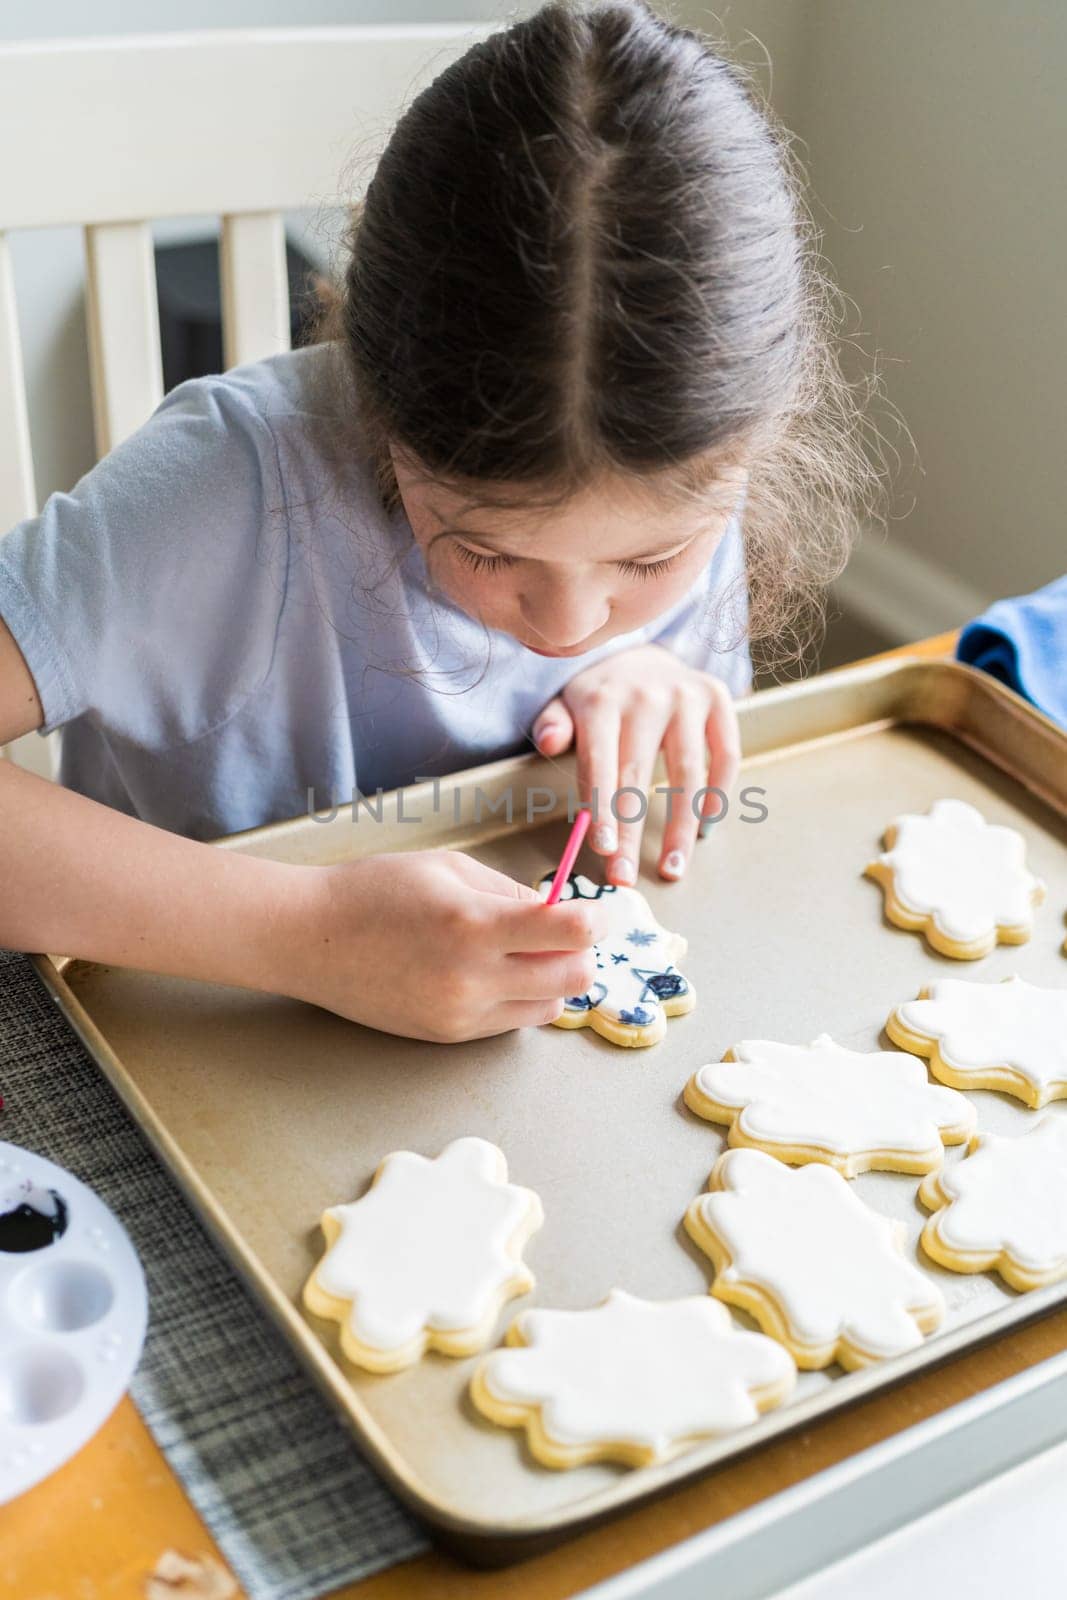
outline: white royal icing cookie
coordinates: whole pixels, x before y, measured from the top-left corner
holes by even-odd
[[[704,1295],[650,1302],[615,1288],[599,1306],[584,1311],[533,1309],[520,1313],[508,1329],[508,1346],[490,1353],[477,1367],[470,1389],[479,1411],[500,1425],[526,1428],[530,1450],[545,1466],[567,1468],[602,1459],[640,1466],[668,1458],[701,1439],[740,1428],[789,1396],[795,1381],[795,1364],[786,1350],[762,1334],[739,1330],[724,1307]]]
[[[914,1349],[942,1320],[945,1308],[941,1290],[903,1254],[906,1228],[868,1208],[840,1174],[822,1163],[794,1170],[759,1150],[727,1150],[714,1167],[707,1192],[693,1201],[684,1219],[687,1232],[717,1268],[711,1293],[750,1312],[766,1333],[782,1341],[802,1368],[822,1368],[835,1360],[852,1369]]]
[[[886,916],[899,927],[922,932],[936,950],[956,959],[973,959],[989,953],[998,942],[1021,943],[1031,936],[1034,908],[1045,897],[1045,884],[1026,869],[1024,836],[1012,828],[989,824],[973,806],[957,799],[940,799],[924,814],[907,813],[897,817],[885,832],[886,850],[864,870],[884,887]]]
[[[934,1212],[923,1229],[922,1243],[929,1256],[957,1273],[995,1270],[1016,1290],[1029,1290],[1067,1278],[1067,1119],[1049,1113],[1019,1137],[977,1134],[965,1159],[923,1181],[918,1194],[923,1204]]]
[[[897,1006],[885,1025],[892,1040],[903,1048],[928,1057],[932,1074],[943,1082],[961,1089],[992,1089],[1009,1093],[1035,1109],[1067,1095],[1067,989],[1041,988],[1014,975],[994,984],[941,978],[922,989],[918,998]]]
[[[588,1026],[612,1042],[624,1046],[647,1046],[660,1041],[666,1032],[666,1018],[690,1011],[695,1003],[695,991],[674,963],[686,953],[687,940],[660,927],[643,895],[633,888],[595,884],[582,874],[571,874],[560,899],[598,900],[610,907],[611,918],[607,937],[595,946],[597,968],[596,981],[586,994],[566,998],[564,1011],[554,1025],[569,1028]],[[553,880],[549,873],[536,886],[544,899]]]
[[[531,1289],[534,1279],[520,1258],[523,1245],[544,1220],[539,1198],[532,1191],[508,1183],[505,1158],[497,1147],[479,1137],[452,1140],[435,1160],[404,1150],[384,1157],[367,1192],[358,1200],[328,1208],[321,1220],[328,1248],[304,1286],[303,1299],[310,1312],[339,1322],[342,1348],[352,1363],[376,1372],[391,1372],[415,1362],[429,1348],[454,1356],[470,1355],[487,1344],[503,1301]]]
[[[962,1093],[929,1083],[924,1063],[903,1052],[856,1052],[840,1046],[825,1034],[806,1047],[765,1040],[741,1041],[721,1061],[701,1066],[688,1082],[683,1095],[689,1108],[709,1121],[729,1124],[729,1144],[757,1148],[796,1164],[820,1160],[849,1177],[873,1168],[926,1174],[943,1160],[942,1143],[961,1143],[975,1127],[975,1109]]]

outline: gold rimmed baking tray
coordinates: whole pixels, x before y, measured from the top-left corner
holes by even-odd
[[[1065,984],[1063,909],[1067,908],[1067,735],[989,677],[952,662],[882,662],[758,694],[739,707],[745,755],[739,787],[763,792],[733,806],[698,848],[685,881],[671,886],[653,876],[660,817],[650,819],[641,884],[659,920],[690,940],[683,968],[697,989],[697,1006],[649,1050],[622,1051],[590,1033],[543,1028],[461,1046],[434,1046],[364,1029],[322,1009],[284,998],[52,956],[34,960],[73,1025],[217,1239],[388,1481],[454,1548],[483,1563],[518,1557],[1064,1303],[1067,1284],[1016,1296],[993,1275],[956,1276],[920,1259],[948,1298],[946,1324],[917,1351],[858,1373],[802,1373],[793,1401],[743,1431],[695,1447],[661,1467],[634,1471],[600,1464],[561,1474],[536,1465],[518,1433],[493,1427],[474,1412],[465,1395],[474,1361],[435,1356],[392,1376],[365,1375],[344,1363],[333,1328],[300,1310],[299,1290],[323,1247],[317,1221],[325,1206],[359,1196],[384,1153],[402,1147],[433,1155],[453,1136],[477,1133],[504,1149],[512,1179],[540,1193],[547,1222],[525,1251],[538,1282],[532,1295],[505,1308],[498,1332],[522,1305],[593,1306],[614,1284],[653,1298],[705,1291],[709,1269],[683,1235],[680,1219],[723,1147],[723,1132],[686,1111],[680,1093],[692,1070],[746,1036],[805,1043],[822,1031],[854,1049],[887,1047],[882,1028],[891,1009],[939,974],[991,981],[1016,971],[1036,983]],[[219,840],[216,846],[296,862],[327,864],[381,851],[453,845],[528,883],[559,860],[573,767],[527,755],[405,790],[372,805],[293,819]],[[883,920],[881,889],[861,875],[891,817],[955,795],[1026,835],[1029,864],[1050,888],[1030,942],[974,962],[952,962]],[[914,1248],[924,1219],[915,1178],[878,1172],[855,1180],[861,1197],[905,1222]],[[975,1092],[980,1128],[1018,1133],[1038,1115],[1001,1094]],[[1042,1114],[1067,1116],[1067,1101]]]

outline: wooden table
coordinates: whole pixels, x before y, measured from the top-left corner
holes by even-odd
[[[436,1551],[337,1592],[333,1600],[566,1600],[593,1584],[881,1440],[1067,1348],[1066,1309],[918,1377],[904,1389],[894,1389],[786,1438],[536,1559],[500,1572],[476,1573]],[[23,1600],[155,1600],[178,1595],[217,1600],[243,1593],[228,1577],[222,1557],[128,1396],[93,1440],[72,1461],[1,1513],[0,1598]],[[945,655],[951,651],[955,635],[947,634],[888,655]],[[181,1575],[184,1565],[203,1574],[197,1585]]]

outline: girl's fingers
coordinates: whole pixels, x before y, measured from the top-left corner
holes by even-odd
[[[653,711],[634,711],[623,725],[619,757],[619,791],[615,807],[619,815],[617,851],[610,860],[607,871],[609,881],[620,886],[630,886],[636,883],[641,841],[649,801],[652,776],[664,732],[661,716]]]
[[[489,895],[503,901],[539,905],[541,899],[533,888],[493,868],[464,853],[455,852],[452,857],[452,865],[463,886],[480,895]]]
[[[602,701],[593,698],[574,724],[577,756],[577,777],[580,801],[593,808],[593,821],[586,839],[590,847],[598,855],[611,855],[617,848],[618,826],[611,808],[611,800],[617,787],[621,720],[619,707],[613,697]]]
[[[513,954],[505,958],[506,969],[503,981],[508,999],[514,1001],[551,1001],[559,997],[585,994],[596,981],[596,960],[591,950],[567,954]]]
[[[680,706],[667,730],[663,743],[668,785],[671,791],[667,797],[667,819],[665,823],[658,870],[663,877],[673,880],[681,878],[690,861],[698,830],[700,802],[695,798],[707,780],[707,758],[704,712],[696,702],[690,701]]]
[[[537,1027],[554,1022],[564,1011],[563,998],[549,1001],[518,1001],[503,1004],[492,1013],[492,1027],[487,1033],[495,1034],[523,1027]]]
[[[560,755],[569,748],[574,737],[574,722],[562,698],[556,696],[540,713],[533,724],[532,737],[536,748],[545,755]]]
[[[706,784],[709,790],[719,790],[726,796],[736,782],[741,756],[739,728],[735,709],[728,689],[717,680],[713,680],[713,702],[706,721],[705,733],[709,756]],[[701,811],[703,832],[724,813],[723,803],[714,792],[705,796]]]
[[[492,938],[497,950],[509,954],[538,954],[587,951],[597,940],[606,938],[610,921],[610,908],[604,901],[568,899],[548,908],[536,896],[533,902],[495,902],[490,909],[493,920]]]
[[[448,1042],[470,1041],[495,1037],[522,1027],[539,1027],[553,1022],[564,1012],[563,998],[546,1001],[524,1001],[502,1002],[484,1015],[477,1024]],[[437,1037],[433,1035],[415,1035],[419,1037]]]

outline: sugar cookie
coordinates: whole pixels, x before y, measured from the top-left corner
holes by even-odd
[[[1049,1113],[1019,1137],[976,1134],[965,1159],[925,1179],[918,1190],[921,1202],[934,1212],[923,1229],[922,1246],[933,1259],[952,1270],[965,1273],[994,1270],[1017,1291],[1038,1288],[1067,1278],[1067,1119]]]
[[[690,1012],[696,1002],[693,988],[673,963],[684,955],[688,944],[684,938],[660,927],[643,895],[634,888],[595,884],[582,874],[571,874],[560,899],[580,898],[606,902],[612,910],[607,937],[595,946],[598,978],[586,994],[566,998],[564,1011],[554,1025],[567,1028],[590,1027],[616,1045],[638,1047],[656,1044],[666,1033],[666,1018]],[[554,875],[548,873],[535,886],[543,898],[547,895]]]
[[[327,1208],[320,1221],[329,1247],[304,1285],[303,1301],[311,1313],[339,1322],[343,1353],[355,1364],[375,1372],[392,1372],[417,1361],[428,1348],[453,1356],[470,1355],[488,1343],[503,1302],[532,1288],[534,1278],[520,1258],[524,1244],[544,1221],[540,1200],[532,1191],[508,1183],[505,1158],[496,1146],[478,1137],[462,1137],[450,1142],[435,1160],[407,1150],[390,1153],[382,1160],[366,1193],[359,1200]]]
[[[1035,1109],[1067,1095],[1067,989],[1041,988],[1014,975],[993,984],[941,978],[923,988],[917,999],[900,1004],[887,1019],[886,1032],[902,1048],[928,1057],[931,1072],[940,1081],[960,1089],[991,1089],[1009,1093]]]
[[[789,1396],[795,1381],[795,1364],[785,1349],[760,1333],[739,1330],[725,1308],[705,1295],[651,1302],[614,1288],[598,1307],[577,1311],[534,1308],[520,1313],[507,1330],[507,1345],[485,1356],[472,1377],[471,1396],[481,1413],[502,1426],[525,1427],[531,1452],[543,1465],[563,1469],[605,1459],[637,1466],[665,1460],[702,1439],[742,1427]]]
[[[818,1162],[794,1170],[759,1150],[735,1149],[723,1153],[712,1172],[708,1191],[692,1202],[683,1221],[691,1238],[716,1266],[712,1294],[749,1312],[765,1332],[785,1344],[800,1368],[823,1368],[835,1360],[850,1370],[914,1349],[942,1321],[946,1305],[938,1286],[903,1254],[906,1229],[868,1207],[838,1172]]]
[[[791,1163],[825,1162],[849,1178],[872,1168],[923,1174],[940,1165],[943,1158],[942,1143],[961,1143],[975,1127],[975,1107],[958,1091],[929,1084],[924,1063],[903,1052],[858,1052],[843,1048],[824,1033],[807,1047],[766,1040],[746,1040],[733,1047],[722,1060],[700,1067],[687,1084],[683,1096],[690,1109],[708,1120],[729,1125],[729,1145],[758,1148]]]
[[[956,959],[974,959],[988,954],[997,943],[1024,943],[1031,935],[1034,909],[1044,898],[1046,885],[1026,869],[1024,836],[1010,827],[988,824],[973,806],[955,799],[940,799],[924,814],[902,814],[889,825],[883,838],[887,849],[864,869],[884,888],[886,917],[899,927],[923,932],[931,947]]]

